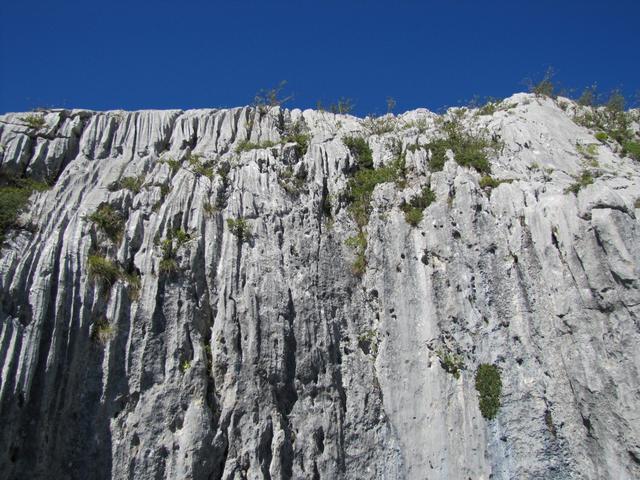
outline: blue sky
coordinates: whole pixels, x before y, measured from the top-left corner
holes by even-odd
[[[38,107],[106,109],[185,108],[237,106],[249,103],[257,91],[287,79],[287,92],[296,95],[290,106],[314,107],[318,99],[328,104],[342,97],[353,98],[356,114],[383,113],[387,96],[396,99],[398,112],[422,106],[434,110],[466,101],[475,95],[500,97],[524,90],[523,79],[541,77],[549,65],[557,71],[556,80],[564,86],[580,89],[596,81],[602,90],[620,88],[631,98],[640,88],[640,0],[591,1],[563,0],[398,0],[394,1],[354,0],[307,0],[147,1],[5,0],[0,7],[0,112],[29,110]]]

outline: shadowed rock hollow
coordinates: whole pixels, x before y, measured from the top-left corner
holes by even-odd
[[[519,479],[630,479],[640,477],[640,265],[640,163],[628,157],[614,140],[601,141],[574,120],[581,106],[518,93],[482,116],[477,110],[450,110],[443,118],[424,109],[368,121],[345,115],[275,108],[128,112],[55,111],[0,116],[1,171],[4,184],[20,176],[51,183],[49,190],[37,191],[5,237],[0,259],[0,467],[6,479]],[[486,141],[481,148],[490,158],[492,180],[464,163],[455,149],[438,150],[436,141],[451,124]],[[502,386],[496,418],[483,417],[474,378],[481,363],[497,366]],[[358,171],[387,172],[364,196],[363,215],[356,216]],[[363,137],[376,169],[364,166],[366,153],[346,146],[345,138]],[[427,185],[435,200],[412,204]],[[637,140],[637,111],[629,128]]]

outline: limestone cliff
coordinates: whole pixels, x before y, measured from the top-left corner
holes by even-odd
[[[615,140],[599,137],[573,120],[581,106],[520,93],[486,111],[451,109],[443,118],[425,110],[367,120],[324,112],[249,107],[223,110],[108,112],[69,110],[0,115],[1,173],[5,179],[21,177],[50,183],[50,188],[36,192],[4,239],[0,260],[0,468],[6,479],[631,479],[640,477],[640,163],[628,157]],[[466,165],[455,151],[435,142],[452,123],[470,134],[483,136],[491,170]],[[485,418],[479,408],[476,372],[480,364],[496,365],[502,382],[496,418]],[[392,175],[376,182],[360,212],[353,208],[356,173],[363,168]],[[366,165],[363,152],[344,144],[351,138],[362,138],[374,165]],[[413,202],[426,190],[431,196],[426,202]],[[637,135],[637,115],[628,128]]]

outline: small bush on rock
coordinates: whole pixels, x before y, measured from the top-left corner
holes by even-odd
[[[476,371],[475,384],[476,389],[479,393],[479,405],[482,416],[490,420],[496,416],[500,406],[500,399],[502,386],[499,368],[491,364],[481,364]]]
[[[234,219],[231,218],[227,219],[227,225],[232,235],[236,236],[239,242],[248,241],[251,237],[251,231],[250,226],[247,221],[242,217]]]
[[[115,243],[119,242],[121,240],[124,226],[123,216],[110,205],[106,203],[102,203],[95,212],[91,214],[88,218],[100,228],[106,235],[110,239]]]
[[[96,254],[88,256],[88,271],[91,278],[100,283],[106,288],[112,287],[120,278],[120,270],[117,265],[108,259]]]

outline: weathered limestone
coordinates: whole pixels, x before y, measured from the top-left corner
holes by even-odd
[[[375,188],[368,227],[367,270],[361,278],[350,272],[355,252],[344,243],[356,230],[342,197],[354,159],[342,142],[343,135],[362,131],[360,120],[352,116],[275,108],[262,116],[254,109],[119,112],[47,111],[42,129],[28,127],[19,113],[0,116],[0,172],[56,181],[50,190],[35,194],[20,222],[34,227],[10,232],[0,258],[0,470],[7,479],[278,479],[630,479],[640,477],[640,223],[640,164],[603,145],[552,101],[520,93],[507,100],[512,106],[486,116],[465,115],[462,121],[470,130],[484,128],[504,141],[502,152],[491,159],[494,178],[512,181],[487,191],[480,188],[478,173],[448,160],[442,172],[429,172],[426,149],[406,153],[407,183],[403,189],[389,182]],[[396,131],[369,137],[376,166],[390,162],[389,138],[399,138],[404,146],[428,142],[438,135],[437,116],[423,109],[392,118]],[[502,370],[502,404],[496,419],[488,421],[480,414],[473,376],[479,363],[494,363]],[[107,289],[88,275],[88,256],[96,250],[142,281],[138,292],[124,276]],[[241,140],[280,142],[284,127],[303,120],[311,136],[307,154],[300,155],[294,142],[236,153]],[[127,217],[121,240],[114,245],[88,217],[105,201]],[[416,229],[406,223],[399,205],[428,183],[437,196]],[[575,196],[564,191],[587,165],[577,145],[597,144],[597,158],[587,166],[599,176]],[[442,368],[437,354],[443,350],[461,355],[465,365],[458,380]],[[252,233],[244,242],[230,232],[227,219],[245,217]],[[145,181],[139,192],[112,187],[119,178],[140,176]],[[180,229],[189,235],[167,254],[163,239]],[[211,175],[197,174],[197,161],[212,165]],[[170,258],[175,271],[165,271]]]

